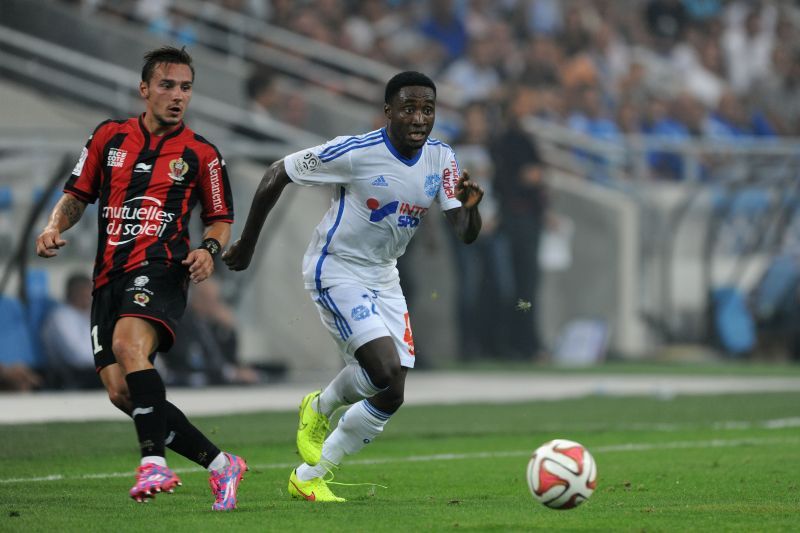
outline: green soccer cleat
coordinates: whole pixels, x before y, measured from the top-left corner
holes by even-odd
[[[330,423],[328,417],[323,414],[316,412],[312,406],[313,401],[319,398],[321,391],[314,391],[305,396],[300,406],[299,413],[299,423],[296,438],[296,443],[298,451],[303,461],[310,466],[315,466],[320,462],[324,440],[330,427]]]
[[[328,486],[327,482],[321,477],[306,481],[300,481],[296,474],[296,470],[293,470],[289,479],[288,491],[291,496],[296,499],[303,499],[308,501],[323,502],[345,502],[346,499],[334,495]]]

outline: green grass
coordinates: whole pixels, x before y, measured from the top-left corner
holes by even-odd
[[[196,423],[225,448],[245,456],[252,468],[241,488],[240,508],[234,513],[210,513],[211,500],[205,473],[182,458],[170,456],[170,466],[181,470],[184,486],[174,495],[162,495],[148,505],[137,505],[126,497],[136,460],[134,429],[130,423],[64,423],[0,427],[0,531],[310,531],[520,531],[541,530],[668,531],[797,531],[800,511],[800,392],[675,398],[671,399],[595,397],[564,401],[503,405],[405,407],[394,417],[383,435],[356,457],[349,458],[337,475],[337,482],[386,484],[386,489],[367,486],[334,486],[334,491],[350,500],[343,504],[318,504],[289,500],[286,491],[287,477],[296,460],[293,443],[296,413],[273,413],[196,419]],[[572,511],[551,511],[532,500],[523,475],[530,452],[543,442],[556,437],[575,439],[588,447],[598,463],[598,489],[586,504]],[[60,476],[53,480],[15,481],[9,480]]]
[[[471,372],[502,372],[549,374],[603,375],[608,374],[622,375],[639,374],[657,375],[728,376],[795,377],[800,375],[800,364],[793,362],[762,362],[746,360],[742,361],[725,360],[696,362],[611,360],[595,365],[583,367],[560,367],[550,364],[534,366],[529,361],[498,361],[486,360],[469,362],[450,361],[440,364],[437,370],[443,370]]]

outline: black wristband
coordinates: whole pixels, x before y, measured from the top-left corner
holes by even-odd
[[[221,246],[218,240],[211,238],[205,238],[197,249],[205,249],[211,254],[212,258],[215,258],[221,250]]]

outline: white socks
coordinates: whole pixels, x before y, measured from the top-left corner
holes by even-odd
[[[210,472],[218,472],[225,468],[228,464],[227,458],[223,452],[220,452],[212,461],[206,469]]]
[[[362,399],[371,397],[385,389],[378,388],[372,383],[365,370],[358,363],[346,365],[321,393],[316,411],[330,417],[339,407],[352,404]]]
[[[140,465],[143,466],[149,463],[153,463],[158,465],[162,467],[166,467],[167,465],[165,458],[161,456],[146,456],[141,458]]]
[[[298,478],[302,481],[324,476],[327,471],[325,464],[338,465],[344,456],[355,454],[382,432],[384,427],[391,415],[374,408],[367,400],[362,400],[349,408],[341,417],[335,429],[324,442],[322,453],[322,459],[318,465],[312,467],[305,463],[296,469]]]

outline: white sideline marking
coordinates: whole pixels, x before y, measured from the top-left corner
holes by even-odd
[[[744,439],[716,439],[700,441],[678,441],[658,443],[630,443],[592,447],[592,454],[628,451],[643,451],[667,449],[683,449],[711,447],[715,448],[724,447],[749,446],[769,444],[800,444],[800,438],[746,438]],[[349,461],[347,465],[373,465],[412,462],[424,462],[475,459],[487,459],[508,457],[529,456],[533,450],[525,450],[489,452],[477,452],[454,454],[439,454],[373,459],[366,459]],[[123,472],[101,473],[74,476],[66,476],[58,474],[37,477],[0,479],[1,484],[90,479],[104,479],[124,477],[131,477],[133,472]],[[280,469],[288,469],[297,466],[297,462],[249,465],[255,470]],[[198,467],[173,469],[177,473],[182,474],[203,471]]]

